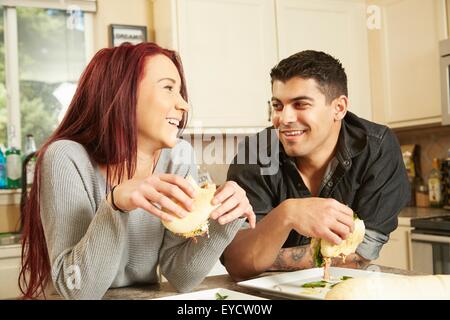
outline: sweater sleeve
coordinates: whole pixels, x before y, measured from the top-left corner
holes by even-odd
[[[160,252],[159,260],[161,272],[175,288],[178,292],[187,292],[193,289],[207,276],[210,271],[219,260],[220,256],[239,230],[246,219],[242,218],[233,221],[225,225],[220,225],[216,220],[210,220],[209,231],[209,237],[204,236],[193,239],[186,239],[172,233],[166,229],[164,232],[164,237]],[[190,156],[187,161],[173,169],[173,173],[186,177],[189,175],[195,178],[198,176],[194,158]],[[189,155],[192,153],[191,146],[185,143],[179,147],[186,149],[183,151]]]
[[[196,239],[185,239],[165,230],[164,241],[160,253],[160,267],[162,273],[175,288],[178,292],[188,292],[195,288],[208,274],[214,266],[219,260],[220,256],[239,230],[245,219],[241,218],[222,226],[214,220],[210,220],[209,233],[209,237],[203,236]]]
[[[113,210],[104,199],[97,208],[90,192],[89,179],[84,176],[87,170],[83,166],[83,160],[89,161],[87,155],[80,154],[79,150],[75,150],[73,145],[61,144],[57,142],[50,146],[44,156],[43,163],[41,168],[40,205],[41,216],[51,265],[51,278],[56,289],[60,295],[67,299],[100,299],[112,284],[118,270],[122,253],[127,241],[127,227],[128,215]]]

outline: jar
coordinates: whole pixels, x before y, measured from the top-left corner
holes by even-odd
[[[418,185],[416,189],[416,206],[419,207],[429,207],[430,205],[428,187],[425,185]]]

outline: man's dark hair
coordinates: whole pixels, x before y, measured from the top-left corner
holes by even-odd
[[[272,69],[270,74],[272,83],[276,80],[285,82],[295,77],[300,77],[306,79],[316,79],[319,89],[325,96],[327,105],[341,95],[348,96],[347,83],[347,77],[344,69],[339,60],[323,52],[311,50],[305,50],[292,55],[287,58],[282,60]]]

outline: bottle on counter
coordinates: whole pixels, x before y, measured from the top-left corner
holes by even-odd
[[[440,169],[440,164],[439,159],[435,158],[434,157],[432,169],[429,175],[428,181],[429,195],[430,207],[442,207],[443,203],[442,184]]]
[[[6,189],[7,187],[7,174],[6,163],[6,159],[1,148],[0,149],[0,189]]]
[[[7,177],[7,183],[8,189],[14,189],[21,188],[21,168],[22,166],[21,151],[13,146],[12,146],[7,149],[5,153],[6,157]]]
[[[442,172],[444,188],[444,206],[446,206],[446,208],[450,209],[450,147],[448,150],[447,157],[444,162],[444,164],[442,167]]]
[[[201,187],[205,186],[207,184],[212,184],[213,182],[213,181],[209,173],[205,168],[198,165],[197,168],[198,181],[198,185]]]
[[[430,206],[429,195],[429,193],[427,185],[423,184],[419,184],[416,188],[416,206],[419,207],[425,208]]]
[[[36,152],[36,146],[34,138],[35,137],[31,134],[27,134],[26,138],[25,149],[24,157],[24,161],[26,160],[28,156],[33,155],[28,161],[26,165],[26,181],[28,186],[32,184],[34,179],[34,175],[37,157],[34,154]]]

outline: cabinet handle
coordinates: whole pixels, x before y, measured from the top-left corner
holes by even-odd
[[[272,113],[271,101],[269,101],[271,100],[267,101],[268,107],[268,122],[270,122],[271,121]]]

